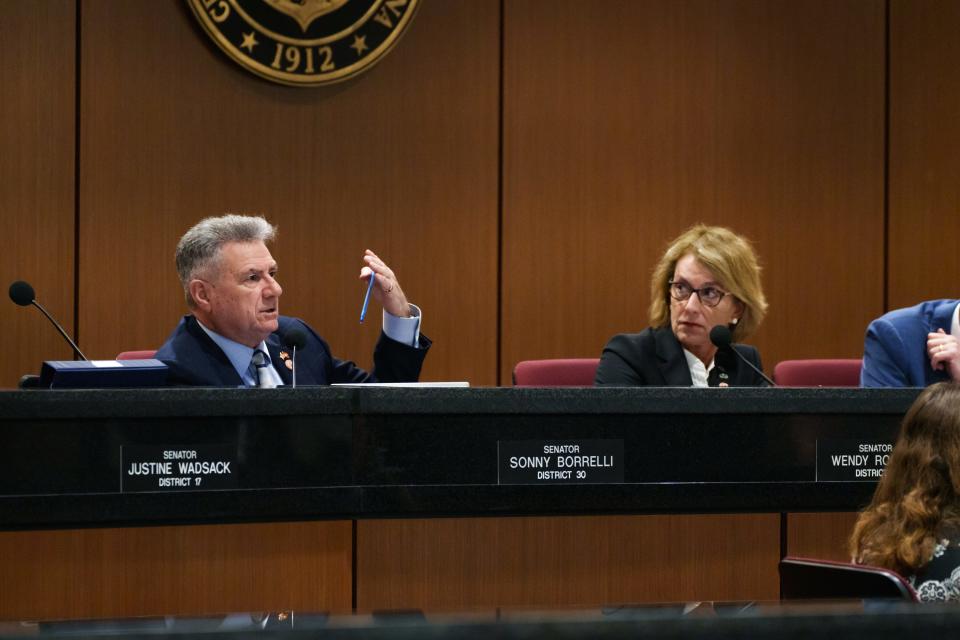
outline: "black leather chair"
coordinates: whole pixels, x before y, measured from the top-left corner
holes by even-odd
[[[779,566],[780,572],[781,600],[808,599],[891,599],[918,602],[917,594],[908,581],[894,571],[878,567],[833,561],[788,556],[781,561]]]

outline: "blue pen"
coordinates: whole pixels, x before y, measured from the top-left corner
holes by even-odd
[[[371,270],[371,274],[368,286],[364,299],[360,315],[360,323],[363,323],[365,318],[375,278],[375,274]]]

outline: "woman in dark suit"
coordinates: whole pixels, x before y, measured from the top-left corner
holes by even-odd
[[[940,382],[926,388],[917,398],[904,418],[899,437],[869,506],[860,514],[850,541],[850,548],[855,562],[888,568],[908,578],[915,588],[921,601],[960,601],[960,385],[954,382]]]
[[[651,284],[650,327],[639,333],[615,335],[604,347],[594,384],[600,386],[762,386],[766,384],[763,378],[730,353],[719,351],[710,340],[710,331],[717,325],[729,326],[735,342],[749,336],[761,322],[767,307],[760,282],[760,267],[748,241],[725,228],[695,225],[673,241],[655,269]],[[733,347],[760,370],[760,355],[754,347],[737,344]]]

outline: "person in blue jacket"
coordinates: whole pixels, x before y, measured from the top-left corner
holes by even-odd
[[[283,346],[291,331],[296,330],[301,343],[296,356],[296,383],[312,385],[371,382],[416,382],[431,340],[420,334],[420,309],[408,302],[393,271],[372,251],[366,250],[359,278],[367,282],[375,276],[371,294],[383,307],[383,329],[374,353],[374,369],[368,372],[348,361],[335,358],[326,342],[302,320],[279,315],[279,299],[283,291],[277,279],[277,264],[266,245],[275,236],[275,228],[262,217],[229,215],[204,219],[183,235],[176,249],[176,264],[190,314],[185,316],[155,356],[169,366],[168,383],[176,385],[273,387],[291,383],[294,364],[291,351]]]
[[[862,387],[925,387],[939,381],[953,380],[960,381],[960,324],[958,320],[960,300],[943,299],[923,302],[914,306],[891,311],[870,323],[866,333],[861,381]]]

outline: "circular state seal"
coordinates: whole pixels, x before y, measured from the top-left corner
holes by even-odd
[[[393,47],[412,19],[420,0],[186,0],[204,29],[231,58],[253,73],[272,81],[295,86],[316,86],[345,80],[370,68]]]

